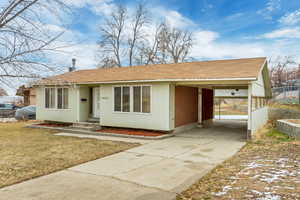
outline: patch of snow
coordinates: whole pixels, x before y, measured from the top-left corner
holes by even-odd
[[[256,198],[256,200],[281,200],[281,197],[278,195],[270,194],[266,194],[266,195],[262,197]]]
[[[262,173],[260,180],[264,182],[270,183],[281,180],[284,176],[285,177],[289,175],[289,171],[287,170],[280,170],[278,171],[272,171],[269,173]]]
[[[274,193],[268,192],[262,192],[255,190],[251,190],[251,192],[261,197],[256,198],[256,200],[281,200],[281,196],[273,194]]]

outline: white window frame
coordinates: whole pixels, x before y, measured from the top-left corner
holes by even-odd
[[[113,108],[113,112],[116,113],[130,113],[132,109],[131,101],[132,97],[132,95],[131,86],[129,85],[122,85],[118,86],[113,86],[112,90],[113,92],[113,103],[112,101]],[[126,112],[122,111],[123,109],[123,87],[129,87],[129,105],[130,107],[129,112]],[[115,88],[118,88],[119,87],[121,88],[121,111],[115,111]]]
[[[140,84],[138,85],[116,85],[112,87],[112,111],[113,113],[117,113],[122,114],[120,113],[129,114],[148,115],[150,115],[152,114],[152,104],[153,106],[152,99],[152,85],[147,84],[147,85]],[[150,88],[150,112],[148,113],[142,112],[142,87],[145,86],[149,86]],[[137,87],[135,86],[140,86],[141,88],[141,112],[133,112],[134,101],[133,98],[133,87]],[[123,97],[123,92],[122,87],[129,87],[130,89],[130,111],[128,112],[124,112],[122,111]],[[121,87],[121,111],[116,111],[114,110],[115,106],[115,94],[114,92],[116,87]]]
[[[140,112],[134,112],[133,109],[134,109],[132,106],[132,112],[138,114],[151,114],[152,108],[152,86],[150,85],[133,85],[132,88],[132,95],[134,98],[134,94],[133,87],[140,87],[141,89],[140,98],[141,96],[140,101]],[[143,110],[143,87],[145,86],[150,87],[150,112],[145,112],[141,111]],[[132,103],[134,107],[134,99],[132,99]]]
[[[56,109],[61,110],[65,110],[69,109],[69,88],[67,87],[57,87],[56,90]],[[62,108],[58,108],[58,90],[61,89],[62,89]],[[67,108],[64,108],[65,104],[64,106],[64,98],[65,92],[64,92],[65,90],[63,89],[67,89],[68,97],[67,102],[68,100],[68,104]]]
[[[53,87],[45,87],[44,90],[44,108],[48,110],[51,110],[56,109],[56,99],[57,95],[56,92],[57,92],[55,88]],[[54,95],[54,108],[49,108],[51,107],[47,108],[46,105],[46,89],[49,89],[50,90],[54,88],[55,89],[54,92],[55,90]],[[49,96],[50,98],[50,95]]]
[[[71,110],[70,105],[69,96],[70,98],[70,88],[68,87],[45,87],[44,90],[44,108],[48,110]],[[62,88],[61,89],[67,88],[68,90],[68,108],[58,108],[58,98],[57,100],[58,94],[58,89]],[[54,89],[53,88],[55,89],[55,93],[54,108],[46,108],[46,89],[52,89],[50,88]]]

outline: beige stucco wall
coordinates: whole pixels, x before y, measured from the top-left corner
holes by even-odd
[[[268,108],[266,105],[265,107],[258,109],[252,112],[251,128],[252,126],[251,133],[253,134],[260,128],[261,128],[267,123],[268,119]]]
[[[78,97],[78,91],[76,88],[72,87],[69,88],[69,109],[46,109],[45,106],[45,101],[44,88],[46,87],[37,87],[36,90],[36,103],[37,109],[36,116],[37,120],[47,120],[51,121],[68,122],[76,122],[78,119],[78,114],[77,109],[78,111],[78,105],[77,101]]]
[[[265,97],[265,90],[263,78],[262,73],[260,73],[257,80],[252,82],[251,84],[252,86],[252,95],[254,96]]]
[[[248,112],[248,130],[251,130],[251,133],[254,138],[254,135],[253,135],[258,129],[262,127],[267,123],[268,119],[268,107],[267,105],[258,109],[254,110],[253,110],[252,106],[251,108],[253,99],[250,100],[252,101],[248,101],[248,106],[251,111],[250,115]],[[256,82],[254,80],[249,87],[249,89],[250,87],[249,94],[250,99],[252,96],[259,97],[265,97],[266,95],[264,82],[263,77],[263,75],[261,71]]]
[[[138,113],[128,112],[130,113],[114,112],[113,109],[113,85],[101,85],[100,94],[101,98],[100,107],[101,112],[100,119],[100,124],[103,126],[126,127],[135,128],[149,129],[160,130],[168,131],[172,129],[170,126],[170,111],[169,113],[170,105],[169,107],[170,99],[170,83],[146,83],[143,85],[151,85],[151,113]],[[142,85],[140,84],[126,84],[129,85]],[[133,107],[131,100],[131,111]],[[131,99],[133,98],[131,91]]]

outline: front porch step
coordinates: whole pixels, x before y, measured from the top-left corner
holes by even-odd
[[[99,123],[83,122],[80,122],[76,123],[72,123],[74,124],[70,127],[77,129],[91,131],[93,131],[101,129],[101,125],[100,127]]]
[[[100,120],[101,119],[92,117],[88,119],[87,122],[94,123],[99,123]]]

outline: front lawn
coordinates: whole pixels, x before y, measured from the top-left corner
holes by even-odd
[[[137,146],[139,144],[131,144],[123,142],[103,141],[102,140],[78,138],[74,137],[55,136],[53,131],[42,129],[35,129],[23,128],[27,123],[0,123],[0,188],[9,185],[39,176],[47,174],[73,166],[82,163],[99,158]]]
[[[300,199],[300,141],[296,141],[281,133],[273,129],[268,129],[259,140],[249,143],[238,153],[232,158],[224,162],[177,197],[178,200],[223,199],[258,199],[263,200]]]

